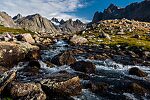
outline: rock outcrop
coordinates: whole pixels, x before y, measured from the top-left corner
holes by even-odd
[[[150,14],[149,10],[150,6],[150,2],[149,0],[145,0],[139,3],[135,2],[137,3],[133,3],[129,5],[124,8],[121,8],[113,4],[111,4],[108,8],[103,11],[105,12],[96,12],[95,14],[92,22],[97,22],[101,20],[116,19],[120,19],[124,18],[132,20],[131,19],[142,21],[148,21],[149,23],[150,19]]]
[[[11,19],[11,15],[10,17],[6,12],[0,12],[0,25],[7,27],[16,28],[17,27],[12,18]]]
[[[27,30],[29,30],[35,32],[39,32],[54,33],[54,34],[58,33],[58,32],[54,26],[51,22],[52,21],[50,21],[46,18],[45,18],[38,14],[33,14],[35,15],[30,15],[17,20],[16,23],[21,27]]]

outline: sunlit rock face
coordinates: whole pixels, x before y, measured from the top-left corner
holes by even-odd
[[[17,27],[12,18],[11,19],[11,15],[10,17],[6,12],[0,12],[0,25],[7,27],[16,28]]]

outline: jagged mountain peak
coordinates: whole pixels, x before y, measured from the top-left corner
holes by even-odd
[[[54,34],[58,33],[58,32],[55,27],[51,22],[51,21],[46,18],[43,17],[39,14],[32,14],[34,15],[29,15],[20,19],[16,21],[17,24],[23,28],[29,30],[36,32],[41,32],[52,33],[56,33]]]
[[[142,21],[148,21],[149,23],[150,19],[150,14],[149,10],[150,6],[150,0],[145,0],[141,2],[138,2],[132,3],[124,8],[121,8],[113,4],[109,4],[111,5],[106,9],[105,8],[104,12],[96,12],[93,18],[93,21],[91,22],[97,22],[101,20],[116,19],[120,19],[124,18],[132,20],[131,19]]]
[[[17,14],[17,15],[13,17],[13,19],[15,22],[23,17],[21,14]]]
[[[111,10],[116,9],[117,9],[121,8],[116,5],[111,3],[108,7],[107,9],[113,9]]]
[[[61,22],[56,18],[54,17],[50,20],[58,23]]]

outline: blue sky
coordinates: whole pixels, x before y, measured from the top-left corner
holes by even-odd
[[[139,2],[144,0],[0,0],[0,11],[4,11],[8,13],[9,15],[13,16],[19,13],[23,15],[24,16],[33,14],[38,13],[47,18],[50,19],[53,17],[55,17],[59,19],[70,19],[68,18],[77,19],[77,18],[79,19],[86,22],[87,21],[91,21],[93,16],[96,11],[102,11],[106,8],[112,3],[118,6],[123,7],[124,7],[129,4],[133,2]]]
[[[90,0],[86,0],[89,1],[93,1],[91,2],[84,8],[78,9],[76,13],[77,16],[85,18],[89,20],[91,20],[93,16],[96,11],[103,11],[105,9],[112,3],[120,7],[124,7],[131,3],[136,2],[140,2],[144,0],[92,0],[94,1]]]

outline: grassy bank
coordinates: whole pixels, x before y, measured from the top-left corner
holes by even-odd
[[[0,26],[0,34],[3,34],[5,32],[10,32],[14,34],[28,33],[35,34],[32,32],[27,30],[21,29],[16,29],[2,26],[1,24]]]

